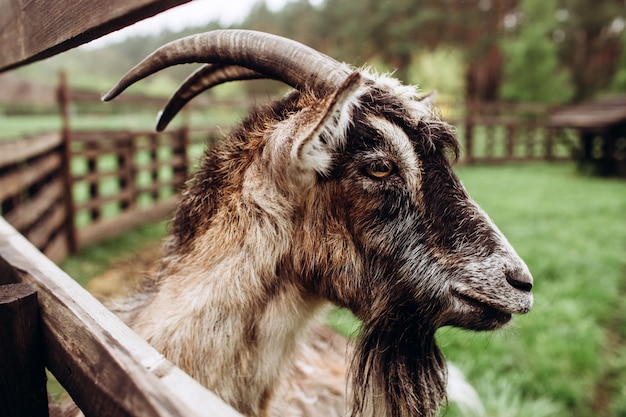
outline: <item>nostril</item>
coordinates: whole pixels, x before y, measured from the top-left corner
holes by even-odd
[[[527,292],[531,292],[533,285],[531,275],[520,270],[514,270],[512,271],[506,271],[505,276],[508,283],[515,288]]]

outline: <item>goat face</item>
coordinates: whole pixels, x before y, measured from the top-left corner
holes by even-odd
[[[299,186],[303,203],[298,239],[289,256],[293,260],[295,270],[303,271],[306,283],[313,291],[351,310],[364,320],[400,309],[405,316],[410,310],[416,321],[428,316],[431,326],[454,325],[476,330],[495,329],[508,322],[512,313],[525,314],[532,305],[532,279],[528,269],[485,213],[473,202],[452,170],[449,159],[458,153],[458,144],[448,126],[431,116],[427,107],[409,94],[408,89],[383,80],[366,82],[354,92],[340,90],[335,96],[352,95],[350,99],[333,99],[345,103],[327,111],[331,114],[319,129],[320,134],[308,144],[309,159],[319,164],[303,161],[301,171],[314,170],[316,184],[306,187]]]
[[[386,78],[366,75],[363,82],[355,72],[334,94],[313,106],[315,117],[301,117],[309,123],[297,123],[304,134],[294,133],[290,142],[291,172],[301,172],[291,194],[299,195],[294,241],[282,264],[289,276],[299,276],[310,291],[352,310],[364,323],[352,369],[353,415],[431,415],[443,399],[445,374],[442,357],[433,339],[437,327],[452,325],[475,330],[492,330],[507,324],[513,313],[526,314],[532,305],[532,278],[527,268],[498,229],[470,197],[452,170],[449,160],[458,154],[458,145],[447,125],[430,115],[428,107],[417,99],[413,91]]]

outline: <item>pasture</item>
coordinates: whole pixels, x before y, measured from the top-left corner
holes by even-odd
[[[487,416],[528,417],[564,416],[585,417],[616,417],[626,415],[626,182],[578,176],[572,163],[534,163],[496,166],[459,166],[456,170],[474,199],[486,210],[529,266],[535,278],[535,306],[528,315],[516,318],[508,328],[494,333],[475,333],[445,327],[438,332],[438,341],[447,357],[462,368],[484,402]],[[88,285],[91,279],[123,264],[132,265],[134,257],[153,249],[166,231],[165,222],[146,225],[103,244],[83,249],[78,255],[67,258],[61,266],[83,285]],[[341,332],[353,335],[359,325],[345,311],[335,310],[328,316],[331,323]],[[452,404],[444,415],[454,417],[461,414]],[[144,260],[134,272],[141,274],[146,271]]]

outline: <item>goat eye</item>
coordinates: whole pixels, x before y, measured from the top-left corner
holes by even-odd
[[[396,171],[395,166],[392,162],[388,161],[376,161],[371,163],[365,167],[365,173],[370,177],[376,179],[383,179],[388,177]]]

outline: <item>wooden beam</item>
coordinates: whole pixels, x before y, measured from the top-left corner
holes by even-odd
[[[238,413],[171,363],[133,332],[83,288],[48,259],[4,220],[0,217],[0,259],[0,282],[18,280],[32,285],[37,291],[41,312],[46,363],[48,368],[62,384],[87,416],[132,416],[136,417],[165,416],[197,417],[201,416],[242,417]]]
[[[8,142],[4,142],[0,143],[0,168],[13,164],[21,162],[34,157],[39,156],[61,145],[62,143],[62,136],[57,132],[51,133],[44,133]]]
[[[49,0],[43,1],[21,0],[0,0],[0,72],[43,59],[83,44],[175,6],[185,3],[191,0]]]
[[[7,417],[31,416],[36,417],[48,417],[48,403],[46,389],[46,380],[38,303],[36,293],[33,287],[24,283],[0,285],[0,345],[0,415]]]
[[[149,221],[157,221],[171,216],[179,201],[178,195],[165,200],[155,202],[151,207],[144,209],[129,210],[109,219],[101,220],[89,225],[83,229],[79,229],[77,239],[79,248],[100,242],[107,238],[119,235],[119,230],[129,230],[142,224]]]

